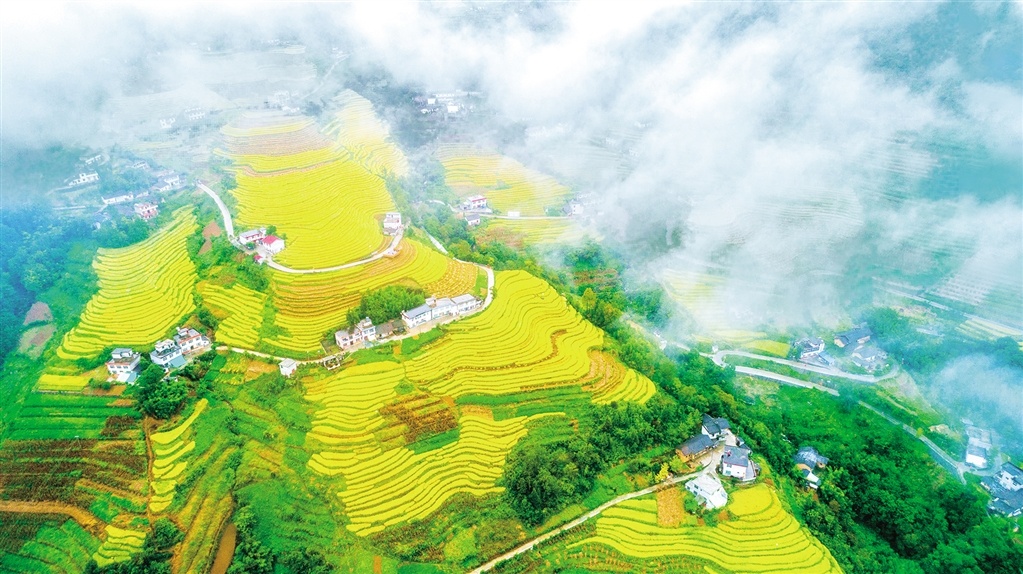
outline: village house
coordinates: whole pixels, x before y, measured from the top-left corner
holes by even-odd
[[[274,235],[270,235],[259,240],[259,246],[269,255],[274,255],[285,249],[285,243],[283,239]]]
[[[186,362],[182,354],[181,350],[173,340],[169,339],[164,339],[156,343],[154,350],[150,354],[150,358],[154,364],[162,367],[166,370],[180,368],[185,366]]]
[[[467,214],[465,217],[466,224],[470,227],[478,226],[481,222],[481,216],[478,214],[472,213],[474,214]]]
[[[173,127],[177,120],[177,117],[170,117],[166,118],[159,118],[159,124],[162,129],[169,129]]]
[[[204,119],[206,116],[206,112],[201,108],[191,108],[187,109],[183,112],[186,118],[190,121],[196,121]]]
[[[481,210],[487,208],[487,200],[485,196],[481,195],[475,195],[467,198],[462,204],[463,210]]]
[[[721,474],[730,477],[735,478],[742,482],[748,482],[756,479],[758,471],[758,467],[751,459],[751,449],[743,446],[727,446],[724,451],[721,460]]]
[[[427,322],[431,320],[433,310],[428,304],[424,304],[401,313],[401,318],[407,329],[411,329]]]
[[[432,307],[431,320],[436,320],[444,317],[457,315],[457,308],[454,302],[449,298],[440,298],[442,299],[428,300],[427,303]]]
[[[138,160],[133,163],[131,167],[135,169],[149,170],[150,167],[147,161],[142,160]]]
[[[397,329],[398,325],[396,321],[389,321],[376,326],[376,334],[377,340],[387,339],[392,336]]]
[[[207,351],[211,346],[211,341],[203,334],[192,328],[178,327],[174,339],[176,344],[180,349],[183,354],[198,354]]]
[[[93,172],[89,173],[79,173],[78,176],[67,182],[68,187],[73,187],[91,183],[95,183],[99,181],[99,176],[97,172]]]
[[[988,464],[988,458],[989,454],[987,449],[978,445],[968,444],[966,450],[965,463],[979,469],[987,468]]]
[[[838,347],[843,348],[851,344],[863,344],[870,340],[873,332],[865,326],[861,326],[853,329],[835,334],[834,343]]]
[[[968,438],[965,463],[979,469],[988,468],[989,451],[993,445],[990,431],[976,426],[971,423],[967,422],[965,430]]]
[[[720,481],[714,475],[705,473],[690,481],[686,484],[685,488],[696,497],[697,501],[701,503],[709,510],[720,508],[727,504],[727,495]]]
[[[128,348],[115,348],[111,354],[111,359],[106,362],[106,367],[110,375],[120,382],[133,383],[137,376],[137,369],[140,363],[140,354]]]
[[[464,294],[451,298],[456,308],[456,314],[463,314],[471,311],[475,309],[479,306],[480,302],[477,298],[469,294]]]
[[[101,198],[104,205],[112,205],[129,202],[135,200],[135,196],[132,192],[127,194],[125,194],[108,198]]]
[[[297,370],[298,364],[294,359],[286,358],[279,363],[279,369],[281,374],[285,377],[291,377],[295,372]]]
[[[175,190],[181,188],[184,184],[180,176],[169,171],[170,175],[159,176],[157,184],[152,187],[153,191],[160,192],[165,192]]]
[[[705,413],[703,417],[701,432],[713,440],[726,439],[731,435],[730,424],[726,419],[713,417]]]
[[[813,359],[819,356],[820,353],[824,351],[825,347],[825,342],[820,338],[815,337],[813,338],[806,338],[798,340],[794,346],[799,353],[799,358],[801,361],[805,361]]]
[[[874,371],[884,366],[887,356],[885,352],[873,346],[860,345],[854,349],[851,355],[852,362],[860,367],[869,371]]]
[[[377,329],[367,316],[350,329],[340,330],[335,333],[335,341],[338,346],[343,349],[365,341],[373,341],[377,339]]]
[[[383,224],[384,233],[388,235],[395,235],[399,233],[402,227],[402,215],[398,212],[387,212],[384,217]]]
[[[569,216],[578,216],[583,214],[584,209],[582,204],[576,201],[570,201],[564,206],[563,211],[564,215]]]
[[[137,216],[146,221],[153,219],[158,215],[158,208],[156,204],[149,202],[144,202],[134,204],[134,211]]]
[[[804,446],[799,449],[794,457],[794,462],[797,469],[800,473],[808,487],[816,489],[820,486],[820,478],[813,471],[819,469],[825,468],[830,459],[819,454],[815,448],[811,446]]]
[[[981,485],[990,492],[992,498],[988,505],[990,511],[1012,518],[1023,515],[1023,469],[1010,463],[1004,463],[996,474],[981,479]]]
[[[676,452],[680,459],[684,461],[689,461],[695,459],[711,449],[715,445],[710,437],[704,434],[699,434],[687,440],[676,448]]]
[[[253,244],[261,240],[266,237],[267,230],[264,226],[263,228],[253,229],[240,233],[237,237],[238,242],[242,244]]]
[[[93,164],[102,163],[103,158],[103,154],[99,154],[89,157],[83,157],[82,160],[86,166],[93,165]]]

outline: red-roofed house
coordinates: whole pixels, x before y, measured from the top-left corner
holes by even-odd
[[[487,206],[487,200],[485,196],[481,195],[475,195],[466,199],[465,203],[470,210],[485,209]]]
[[[157,216],[158,212],[158,208],[156,204],[148,202],[134,204],[134,212],[142,219],[147,221]]]
[[[269,235],[260,240],[261,245],[270,255],[276,254],[283,250],[285,246],[284,240],[281,238],[273,235]]]
[[[264,262],[266,258],[260,254],[256,253],[255,255],[254,253],[254,260],[256,264],[262,265]]]

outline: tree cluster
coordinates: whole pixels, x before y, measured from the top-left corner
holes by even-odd
[[[184,535],[173,522],[166,518],[158,518],[146,537],[140,552],[134,555],[128,561],[118,562],[101,567],[92,559],[86,566],[84,574],[170,574],[171,570],[169,561],[172,557],[172,549],[184,539]]]
[[[369,291],[363,294],[359,305],[348,312],[347,319],[349,326],[353,326],[365,317],[369,317],[377,325],[400,317],[403,311],[425,304],[425,294],[422,289],[400,285],[389,285],[378,289]]]

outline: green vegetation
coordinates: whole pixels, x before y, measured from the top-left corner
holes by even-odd
[[[365,317],[369,317],[376,325],[401,317],[401,312],[425,304],[425,292],[420,288],[409,287],[404,285],[389,285],[384,287],[364,293],[358,306],[348,311],[347,316],[348,325],[353,326]]]
[[[171,558],[174,547],[183,541],[185,535],[171,521],[165,518],[160,518],[155,521],[152,528],[146,535],[140,551],[126,561],[116,562],[103,566],[98,566],[94,560],[85,567],[85,574],[169,574],[171,570],[169,562]]]

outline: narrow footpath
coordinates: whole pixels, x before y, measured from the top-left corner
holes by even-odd
[[[232,217],[228,208],[217,193],[200,181],[196,182],[197,187],[203,191],[213,199],[221,212],[224,222],[224,227],[228,235],[229,240],[234,241],[236,236],[234,230]]]
[[[364,265],[380,259],[390,254],[395,253],[398,245],[403,237],[403,227],[393,238],[389,245],[385,248],[364,259],[340,265],[324,268],[302,269],[295,269],[284,266],[271,259],[266,260],[266,265],[274,269],[285,273],[298,274],[312,274],[332,272]]]

